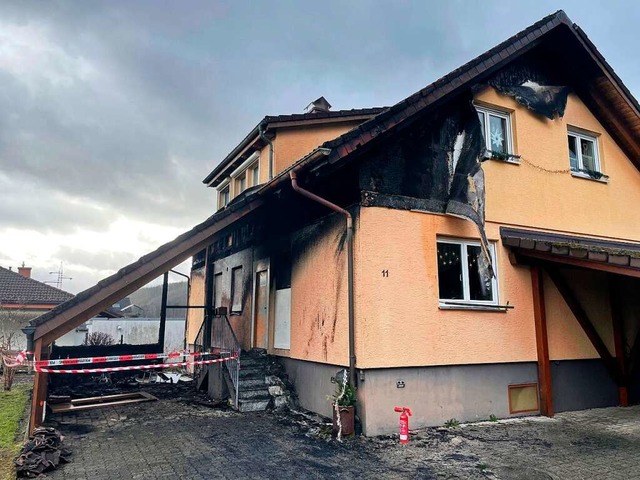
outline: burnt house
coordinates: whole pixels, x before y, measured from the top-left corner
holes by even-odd
[[[296,155],[286,156],[291,144],[262,121],[204,181],[217,194],[219,210],[203,223],[35,321],[36,355],[46,355],[50,341],[88,316],[193,255],[191,305],[205,308],[189,310],[188,342],[195,348],[212,348],[224,329],[243,351],[258,348],[278,357],[296,387],[301,406],[329,416],[327,397],[335,388],[330,379],[343,368],[358,391],[358,413],[366,435],[389,433],[396,428],[395,404],[411,406],[414,426],[438,425],[450,418],[473,420],[580,409],[634,403],[640,400],[639,348],[640,304],[635,293],[640,285],[640,214],[633,206],[640,204],[640,106],[582,30],[560,10],[391,107],[365,113],[349,130],[315,145],[297,145]],[[334,114],[330,111],[311,111],[286,128],[307,128]]]

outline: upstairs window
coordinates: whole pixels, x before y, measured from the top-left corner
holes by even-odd
[[[485,140],[485,148],[495,156],[513,153],[510,116],[508,113],[498,111],[477,106],[476,108]]]
[[[235,179],[235,194],[238,195],[244,191],[247,187],[247,174],[246,169],[245,171],[238,175]]]
[[[230,190],[229,185],[228,185],[220,190],[219,191],[219,203],[218,208],[221,208],[227,206],[230,200]]]
[[[249,176],[251,184],[251,186],[255,186],[259,184],[259,161],[256,161],[253,165],[249,167],[248,172],[249,170]]]
[[[592,177],[601,173],[601,167],[598,152],[598,144],[595,136],[569,131],[568,136],[569,159],[571,171],[575,174],[588,176]]]
[[[441,303],[445,305],[449,302],[453,304],[463,303],[474,304],[497,304],[497,283],[495,278],[483,280],[481,273],[480,262],[484,261],[482,254],[482,247],[478,241],[452,240],[437,240],[439,298]],[[489,252],[494,270],[496,270],[494,247],[491,243]]]

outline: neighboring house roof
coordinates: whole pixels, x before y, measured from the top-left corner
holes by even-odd
[[[285,127],[300,124],[304,124],[329,123],[329,121],[342,120],[365,120],[382,112],[389,107],[373,107],[369,108],[330,111],[318,111],[298,114],[294,114],[271,116],[265,116],[247,135],[204,179],[202,182],[208,185],[222,172],[231,164],[236,157],[255,142],[259,140],[261,128],[264,133],[271,128]]]
[[[609,127],[617,131],[616,140],[621,142],[627,152],[640,152],[640,109],[637,102],[579,28],[571,22],[564,12],[560,11],[545,18],[468,63],[347,133],[324,144],[289,167],[266,184],[241,196],[196,227],[79,294],[74,298],[32,321],[37,326],[35,337],[49,343],[59,335],[78,325],[101,309],[129,294],[209,245],[212,236],[262,206],[267,196],[289,183],[289,170],[304,168],[317,172],[324,167],[337,168],[345,164],[346,160],[402,125],[406,125],[434,107],[440,106],[451,96],[485,79],[538,44],[544,38],[561,29],[573,37],[583,51],[587,53],[609,83],[600,82],[593,88],[612,96],[607,101],[617,108],[609,107],[610,112],[601,106],[599,113],[609,119]],[[640,170],[640,155],[630,157]],[[563,44],[558,44],[556,49],[562,48]]]
[[[8,269],[0,267],[0,305],[57,305],[73,298],[72,294],[33,279],[24,277],[23,275]]]

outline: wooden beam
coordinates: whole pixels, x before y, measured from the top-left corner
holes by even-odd
[[[587,314],[576,297],[566,281],[554,267],[547,266],[546,271],[558,290],[592,344],[608,370],[618,385],[623,384],[623,377],[616,361],[613,357],[595,329]]]
[[[238,210],[216,221],[212,218],[171,242],[161,247],[143,258],[144,262],[138,261],[99,283],[89,295],[40,325],[37,325],[34,339],[43,338],[44,344],[49,344],[72,329],[80,325],[114,303],[138,289],[174,267],[194,254],[204,249],[213,242],[214,235],[241,218],[246,216],[263,204],[262,199],[255,199]],[[83,296],[83,291],[77,297]]]
[[[42,424],[43,414],[46,407],[46,401],[48,390],[48,374],[41,372],[35,372],[33,389],[31,410],[29,422],[29,433]],[[35,340],[34,349],[34,361],[48,359],[48,346],[43,344],[42,339]]]
[[[518,249],[517,254],[518,258],[526,257],[574,266],[594,270],[602,271],[615,274],[637,278],[640,278],[640,270],[632,267],[617,266],[612,264],[559,255],[548,254],[541,252],[530,250],[524,250]]]
[[[542,271],[539,266],[535,265],[531,267],[531,273],[535,328],[538,365],[538,378],[540,401],[540,410],[542,415],[552,417],[554,412],[552,386],[547,332],[546,315]]]
[[[621,306],[622,299],[619,293],[619,284],[614,276],[609,276],[609,295],[612,324],[614,336],[615,356],[621,375],[622,381],[618,388],[619,396],[619,404],[624,407],[628,406],[628,381],[625,350],[625,343],[624,324]]]

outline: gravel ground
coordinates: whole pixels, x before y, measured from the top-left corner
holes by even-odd
[[[478,479],[640,479],[640,407],[603,409],[561,414],[552,419],[537,417],[505,421],[463,425],[456,428],[432,428],[414,432],[409,446],[400,446],[395,437],[352,438],[340,443],[330,438],[327,426],[314,417],[303,414],[269,412],[246,414],[212,408],[201,404],[204,399],[167,385],[155,385],[144,389],[159,397],[159,401],[119,407],[109,407],[78,413],[53,416],[51,423],[66,435],[66,443],[73,453],[71,463],[48,475],[53,479],[148,479],[287,478]]]

